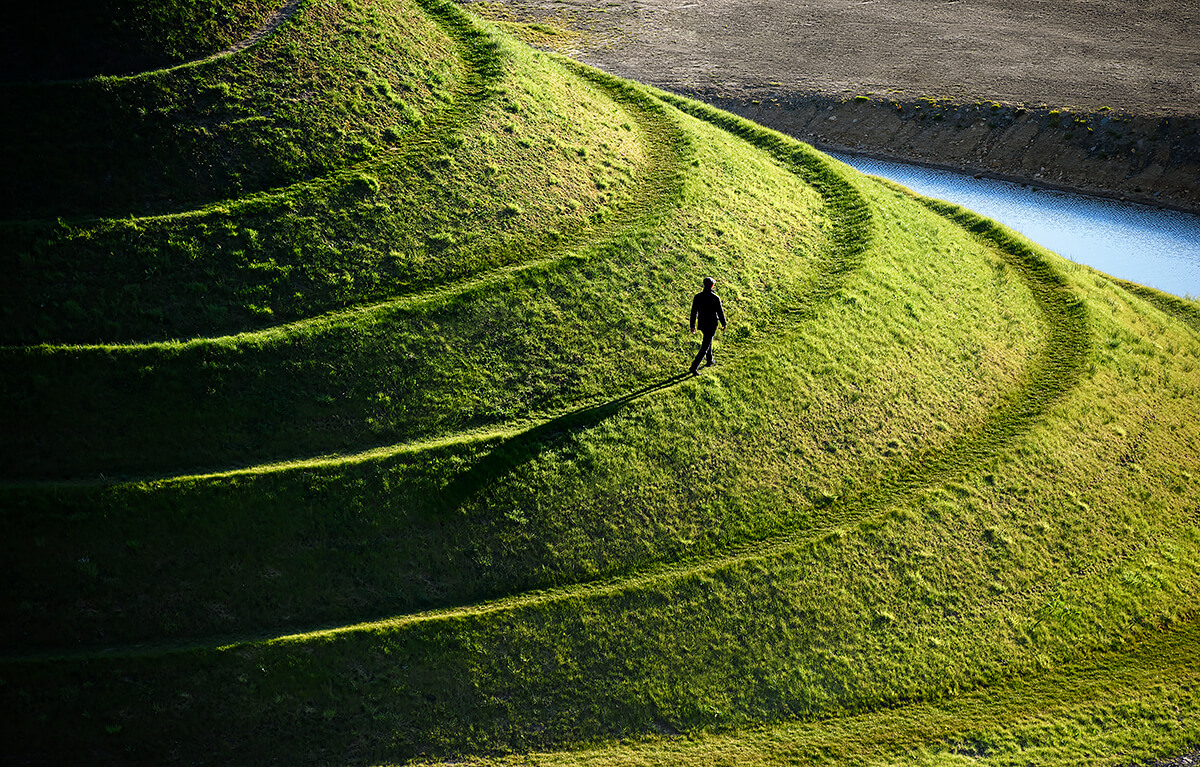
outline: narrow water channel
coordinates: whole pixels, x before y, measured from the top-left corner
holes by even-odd
[[[1013,228],[1039,244],[1067,258],[1121,278],[1186,297],[1200,298],[1200,215],[1052,190],[1037,189],[1017,184],[917,166],[831,152],[833,156],[863,172],[893,180],[921,194],[959,204]]]

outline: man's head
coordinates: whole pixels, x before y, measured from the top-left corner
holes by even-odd
[[[710,277],[705,277],[703,280],[703,285],[705,290],[711,290],[715,283],[714,279]]]

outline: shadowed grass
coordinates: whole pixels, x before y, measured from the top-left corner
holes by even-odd
[[[285,0],[205,0],[189,3],[164,3],[136,0],[125,3],[55,3],[46,7],[14,6],[9,14],[0,39],[0,80],[42,80],[124,74],[173,64],[217,52],[237,42],[257,28]]]

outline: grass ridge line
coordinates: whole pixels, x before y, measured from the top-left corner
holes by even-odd
[[[86,351],[120,352],[159,348],[176,350],[234,342],[260,343],[287,340],[292,332],[341,326],[347,318],[389,314],[418,305],[448,301],[471,291],[487,287],[520,273],[553,267],[573,252],[603,246],[642,221],[655,218],[671,208],[682,187],[683,170],[692,151],[686,135],[676,126],[664,106],[644,89],[600,72],[563,60],[568,68],[609,91],[617,103],[627,105],[626,113],[639,122],[644,133],[651,137],[644,141],[652,157],[640,197],[643,204],[614,217],[608,227],[582,243],[566,241],[538,259],[505,266],[450,285],[437,286],[421,293],[247,333],[186,341],[164,341],[145,344],[113,344],[16,347],[0,347],[0,355],[8,353],[15,357]],[[249,466],[218,469],[211,471],[126,477],[37,481],[0,480],[0,488],[23,489],[44,487],[105,486],[141,482],[165,482],[226,477],[344,463],[357,463],[456,444],[516,437],[550,422],[573,418],[613,403],[591,404],[550,415],[549,419],[371,448],[355,453],[334,453]]]
[[[290,0],[265,19],[262,26],[244,39],[230,46],[226,49],[210,55],[193,63],[197,63],[235,55],[263,41],[291,18],[291,17],[306,0]]]
[[[869,204],[851,181],[838,172],[831,159],[806,144],[741,117],[718,109],[698,100],[689,99],[661,90],[655,90],[658,98],[684,112],[724,130],[771,154],[775,159],[818,191],[831,215],[836,212],[837,225],[830,236],[834,246],[829,266],[810,293],[809,299],[827,296],[840,286],[846,275],[860,265],[862,256],[870,246],[876,234],[873,215]]]
[[[304,179],[279,187],[257,191],[240,197],[212,201],[193,209],[136,216],[84,216],[56,219],[13,219],[0,221],[0,227],[36,223],[47,224],[59,221],[74,224],[86,224],[112,220],[129,221],[137,223],[198,218],[214,213],[231,214],[243,209],[267,205],[290,194],[306,190],[319,190],[336,182],[347,183],[363,172],[398,163],[411,150],[434,144],[435,137],[473,118],[489,96],[488,87],[503,75],[503,57],[500,53],[500,45],[487,29],[474,24],[464,11],[449,0],[414,0],[445,32],[458,50],[459,57],[466,65],[466,76],[456,84],[451,104],[433,115],[406,141],[405,150],[396,156],[373,157],[313,178]],[[206,59],[150,73],[163,74],[210,60]]]
[[[99,75],[75,78],[55,79],[37,81],[35,85],[56,85],[92,82],[117,82],[147,79],[185,69],[196,67],[213,61],[227,58],[242,52],[267,39],[289,20],[309,0],[288,0],[283,5],[269,15],[258,28],[244,39],[222,50],[203,57],[155,69],[117,75]]]
[[[1194,332],[1200,333],[1200,303],[1173,295],[1147,286],[1118,278],[1109,276],[1109,279],[1127,291],[1146,301],[1158,309],[1180,320]]]
[[[1011,678],[1004,686],[965,689],[951,698],[899,701],[868,710],[811,720],[798,719],[766,722],[733,732],[704,732],[640,742],[636,739],[566,745],[528,753],[528,763],[553,765],[780,764],[780,744],[787,744],[790,764],[824,764],[835,753],[839,764],[913,764],[920,754],[928,759],[947,758],[953,763],[974,756],[995,763],[1040,764],[1029,757],[1048,745],[1046,728],[1041,729],[1042,740],[1004,742],[1005,728],[1054,716],[1084,715],[1126,702],[1133,706],[1155,684],[1170,679],[1186,691],[1200,664],[1200,624],[1192,614],[1183,621],[1148,636],[1144,642],[1112,648],[1040,673]],[[1184,741],[1169,754],[1200,755],[1200,740],[1190,740],[1197,727],[1185,729]],[[501,766],[523,763],[499,754],[469,758],[464,764]],[[996,732],[1002,741],[986,754],[972,753],[969,747]],[[1115,752],[1111,764],[1184,765],[1185,761],[1130,762],[1129,753]],[[1079,764],[1079,751],[1055,749],[1056,764]],[[447,764],[444,760],[422,755],[409,763],[425,767]],[[1071,707],[1070,699],[1086,701],[1088,705]],[[920,743],[928,753],[913,750]],[[980,751],[995,742],[983,741]]]
[[[449,607],[345,625],[320,627],[300,632],[253,632],[207,640],[185,639],[65,653],[49,651],[2,658],[4,662],[162,654],[191,651],[224,650],[249,643],[298,642],[352,632],[380,630],[522,609],[572,599],[618,595],[658,581],[699,575],[733,565],[820,543],[841,530],[885,513],[890,506],[928,486],[975,467],[1033,425],[1033,421],[1074,386],[1090,345],[1086,315],[1069,311],[1080,305],[1063,278],[1038,251],[1001,230],[999,226],[970,212],[952,207],[935,211],[978,233],[993,233],[994,245],[1021,273],[1053,327],[1064,328],[1063,332],[1051,332],[1039,360],[1024,386],[979,429],[965,435],[956,447],[919,457],[868,492],[833,501],[830,519],[818,530],[790,531],[716,554],[655,565],[640,571],[454,607]],[[865,216],[852,205],[845,221],[834,218],[845,230],[840,245],[860,255],[871,231],[869,206]],[[866,202],[853,186],[843,180],[842,194]],[[825,159],[826,170],[836,179],[838,170],[831,159]],[[821,163],[822,155],[800,151],[801,155]],[[1049,364],[1066,356],[1066,364]],[[805,311],[797,312],[797,327]],[[844,273],[832,272],[834,282]]]

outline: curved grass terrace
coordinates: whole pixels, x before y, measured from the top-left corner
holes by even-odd
[[[4,96],[26,120],[5,126],[4,143],[10,173],[5,178],[4,219],[120,217],[173,213],[276,188],[339,170],[350,162],[377,158],[460,94],[463,53],[435,23],[411,15],[388,13],[397,4],[384,2],[350,6],[317,3],[294,17],[260,45],[235,56],[131,76],[52,83],[10,83],[3,86]],[[355,31],[374,23],[374,41]]]
[[[29,82],[44,83],[55,80],[127,75],[147,70],[152,71],[193,63],[226,52],[238,52],[272,31],[282,17],[292,14],[300,0],[204,0],[188,3],[158,3],[151,0],[134,0],[119,4],[59,4],[42,8],[23,6],[12,8],[0,36],[0,82]]]
[[[261,44],[185,74],[219,86],[228,70],[257,75],[314,40],[410,73],[419,115],[364,111],[400,139],[367,158],[338,150],[340,167],[249,194],[223,182],[214,202],[166,215],[4,223],[8,282],[0,373],[0,576],[0,701],[6,746],[23,762],[226,763],[668,763],[1067,764],[1123,764],[1181,753],[1198,742],[1195,618],[1199,601],[1200,343],[1193,304],[1068,263],[987,219],[862,175],[802,144],[739,118],[524,47],[449,3],[310,1]],[[682,376],[695,344],[685,327],[687,303],[704,273],[715,276],[731,321],[710,370]],[[163,87],[137,96],[146,106],[187,98],[174,70],[137,78]],[[347,91],[371,76],[323,58]],[[161,269],[136,292],[128,280],[158,258]],[[398,29],[420,30],[432,46],[397,42]],[[155,200],[155,182],[147,179],[133,197]]]
[[[459,47],[473,74],[439,97],[452,102],[427,120],[418,115],[418,129],[395,134],[403,143],[391,149],[372,147],[376,157],[354,162],[359,152],[336,147],[339,163],[349,159],[353,165],[324,177],[174,215],[86,222],[10,222],[4,229],[11,266],[19,278],[3,296],[8,322],[4,340],[17,343],[118,341],[220,334],[316,315],[374,298],[378,300],[464,278],[477,271],[515,261],[554,242],[571,239],[630,204],[631,163],[638,163],[632,123],[601,123],[611,116],[563,101],[571,95],[594,107],[584,94],[539,90],[534,79],[545,72],[520,70],[497,87],[505,57],[484,34],[463,32]],[[537,148],[525,133],[530,117],[520,115],[533,90],[555,108],[556,119],[542,126]],[[103,177],[106,164],[94,161],[77,165],[77,176]],[[402,101],[389,107],[391,121],[399,120],[412,106]],[[320,142],[320,125],[304,126],[303,141]],[[250,127],[253,142],[263,143],[260,127]],[[133,173],[142,194],[147,174]],[[39,168],[37,177],[56,176]],[[578,108],[587,119],[574,119]],[[149,151],[149,162],[162,159]]]

